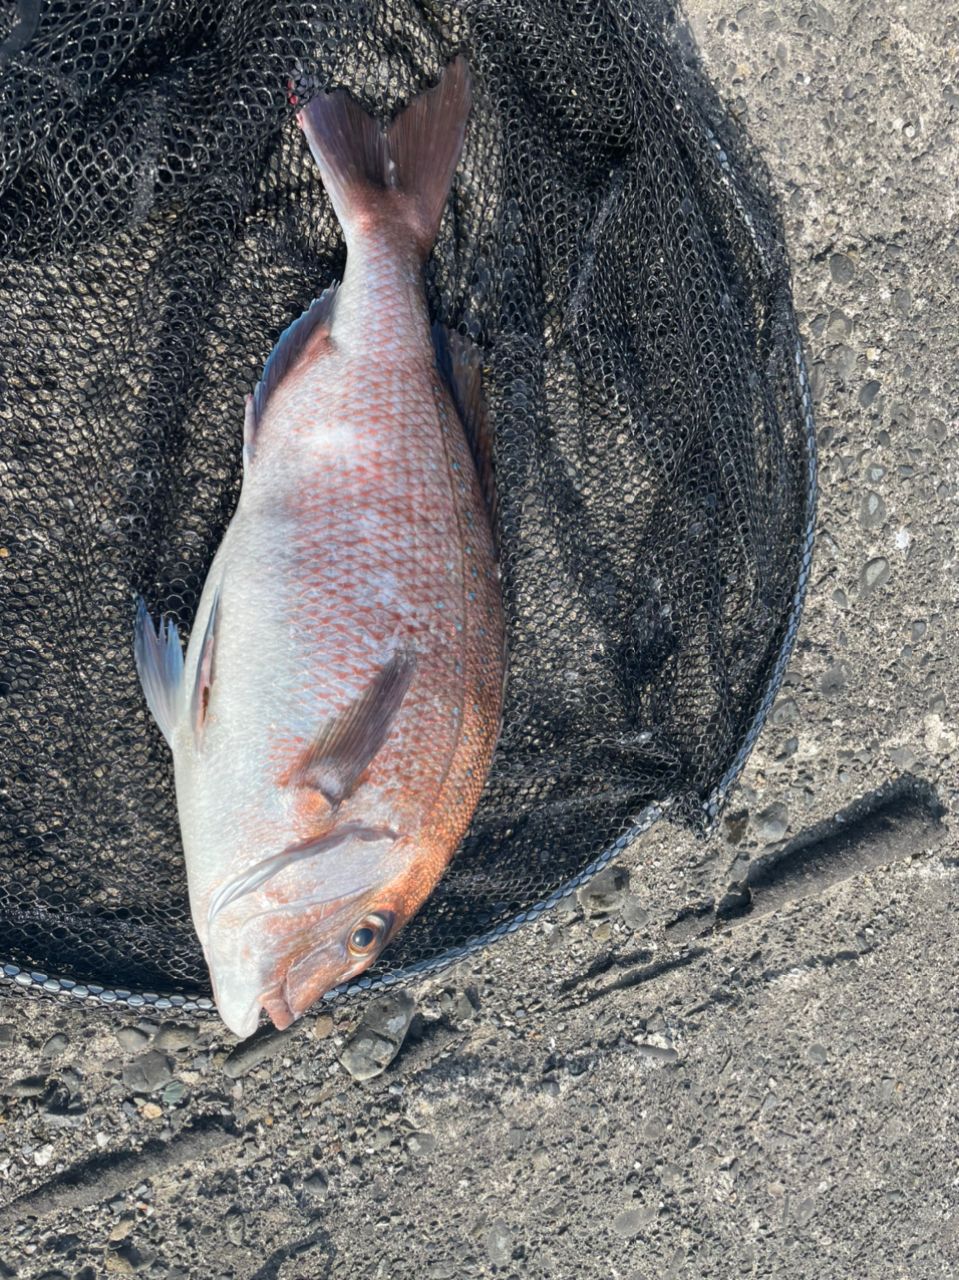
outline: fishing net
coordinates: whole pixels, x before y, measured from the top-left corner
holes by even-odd
[[[288,3],[284,0],[68,0],[56,5],[0,3],[0,481],[3,511],[0,556],[0,960],[8,980],[108,999],[204,1007],[210,988],[190,921],[169,752],[148,715],[134,669],[131,646],[136,593],[189,630],[206,572],[239,496],[243,402],[281,330],[342,272],[346,253],[321,182],[293,120],[287,85],[344,87],[384,117],[433,82],[456,51],[467,53],[475,85],[470,130],[426,281],[431,314],[481,344],[496,448],[503,583],[510,638],[505,723],[491,778],[465,844],[427,906],[357,987],[436,967],[519,925],[610,858],[659,814],[702,830],[714,820],[769,707],[795,633],[809,558],[814,466],[811,418],[779,224],[762,170],[700,76],[667,6],[648,0],[382,0]]]

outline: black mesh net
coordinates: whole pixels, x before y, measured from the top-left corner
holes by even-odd
[[[0,481],[3,509],[0,561],[0,778],[2,785],[0,939],[7,978],[123,999],[167,994],[191,1005],[210,990],[188,910],[169,753],[147,713],[131,659],[135,593],[189,629],[206,573],[239,495],[243,402],[281,330],[344,268],[342,237],[287,102],[288,80],[345,88],[383,116],[429,85],[458,50],[469,56],[475,102],[466,145],[426,281],[431,313],[482,344],[496,449],[510,669],[502,744],[469,836],[430,902],[359,986],[436,966],[530,917],[562,887],[596,868],[660,811],[702,828],[717,811],[770,704],[794,635],[808,562],[813,486],[811,421],[779,224],[762,172],[700,78],[665,6],[640,0],[383,0],[288,3],[283,0],[71,0],[49,5],[0,3],[0,310]]]

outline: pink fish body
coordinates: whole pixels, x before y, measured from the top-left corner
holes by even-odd
[[[499,726],[504,666],[503,620],[488,506],[462,418],[478,417],[476,369],[453,350],[454,392],[439,371],[421,279],[459,155],[469,107],[469,73],[457,58],[434,89],[420,96],[384,131],[343,92],[316,97],[299,116],[345,234],[349,256],[342,284],[326,292],[280,340],[247,407],[242,495],[207,578],[185,659],[173,624],[155,631],[141,605],[135,654],[149,704],[172,749],[192,912],[223,1020],[240,1037],[253,1033],[262,1009],[282,1028],[326,992],[364,970],[428,897],[465,833],[485,783]]]

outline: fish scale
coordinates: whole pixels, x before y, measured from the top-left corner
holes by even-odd
[[[244,483],[238,507],[208,574],[182,672],[173,683],[176,659],[149,624],[138,632],[137,656],[147,696],[172,748],[192,911],[224,1021],[241,1036],[254,1031],[262,1008],[283,1027],[332,987],[362,972],[422,905],[463,838],[484,785],[499,728],[504,660],[503,620],[489,512],[458,403],[478,445],[475,360],[451,338],[453,389],[439,373],[422,284],[422,264],[432,244],[462,140],[470,99],[465,65],[460,58],[384,132],[343,93],[318,96],[299,116],[348,242],[343,283],[322,296],[282,337],[246,410]]]

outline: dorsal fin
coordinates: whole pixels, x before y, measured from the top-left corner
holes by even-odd
[[[466,434],[495,536],[497,502],[493,463],[493,440],[482,387],[482,355],[480,347],[436,322],[431,329],[438,367],[448,386]]]
[[[416,665],[415,652],[404,648],[396,651],[352,705],[345,711],[322,727],[311,745],[307,748],[286,779],[289,785],[310,787],[320,792],[334,809],[351,794],[383,745],[412,680]]]
[[[255,436],[256,427],[262,418],[268,399],[300,355],[310,339],[324,331],[329,335],[337,286],[333,285],[326,289],[299,318],[292,322],[282,334],[266,362],[261,377],[254,390],[249,411],[248,432]],[[247,442],[252,456],[252,439]]]

